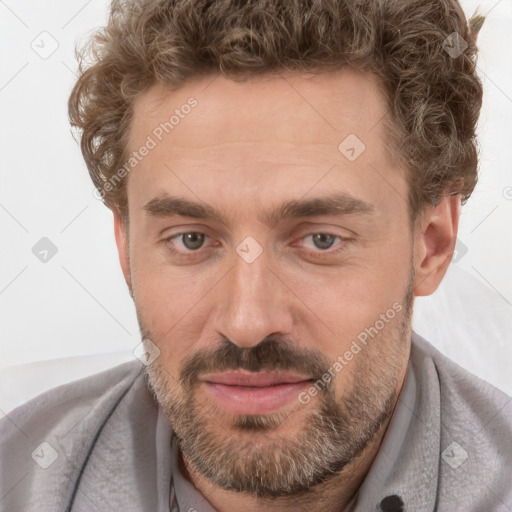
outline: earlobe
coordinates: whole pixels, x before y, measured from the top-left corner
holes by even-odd
[[[130,268],[130,260],[127,227],[121,215],[117,210],[113,210],[114,224],[114,231],[120,264],[127,285],[131,296],[133,297],[132,288]]]
[[[426,209],[416,227],[414,242],[414,263],[415,267],[414,296],[426,296],[435,292],[443,278],[449,266],[455,248],[461,204],[461,195],[454,195],[445,198],[435,206]]]

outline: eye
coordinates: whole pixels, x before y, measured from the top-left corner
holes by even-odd
[[[179,233],[174,235],[170,237],[165,240],[167,242],[171,242],[171,241],[175,244],[180,245],[178,242],[181,241],[181,245],[181,249],[185,249],[185,251],[196,251],[201,248],[207,236],[203,233],[197,232],[187,232],[185,233]]]
[[[323,251],[330,249],[333,245],[336,239],[339,239],[342,243],[345,239],[340,236],[326,233],[314,233],[304,236],[303,240],[310,238],[314,246],[309,248],[317,249],[321,249]],[[304,243],[303,246],[307,247]]]

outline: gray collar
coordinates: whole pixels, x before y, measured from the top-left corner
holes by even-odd
[[[178,461],[178,449],[174,436],[171,441],[171,459],[174,490],[180,511],[190,511],[195,510],[199,512],[217,512],[210,504],[203,496],[182,474],[179,468]]]
[[[432,385],[424,371],[420,371],[417,360],[419,356],[413,341],[406,377],[391,420],[376,457],[359,490],[354,511],[379,510],[393,512],[408,510],[434,511],[436,504],[440,443],[440,403],[439,386]]]

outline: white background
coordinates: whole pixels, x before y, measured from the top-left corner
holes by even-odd
[[[93,189],[78,147],[69,130],[66,102],[75,79],[74,48],[78,38],[106,21],[108,2],[103,0],[84,1],[56,0],[41,2],[22,0],[0,0],[0,168],[2,183],[0,191],[1,258],[0,293],[0,369],[28,362],[81,355],[133,350],[140,340],[134,307],[119,268],[113,234],[112,214],[92,193]],[[512,394],[512,338],[510,331],[512,292],[512,60],[509,55],[512,44],[512,0],[462,1],[466,14],[472,14],[477,6],[488,16],[479,37],[479,72],[484,84],[485,98],[479,126],[481,149],[481,168],[480,181],[470,202],[463,208],[459,236],[467,251],[456,264],[455,278],[443,294],[417,301],[416,328],[444,352],[462,365]],[[59,250],[49,262],[43,263],[34,256],[31,248],[43,237],[48,237]],[[430,316],[444,312],[457,300],[462,315],[442,320]],[[39,45],[43,37],[46,50],[58,44],[56,52],[42,59],[31,46]],[[504,327],[489,330],[485,322]],[[453,341],[454,333],[462,333],[458,341]]]

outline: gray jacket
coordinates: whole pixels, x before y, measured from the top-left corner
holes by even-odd
[[[79,381],[50,390],[11,412],[0,423],[0,512],[88,511],[166,511],[173,510],[207,512],[214,510],[192,485],[182,477],[175,463],[176,447],[168,424],[146,387],[140,362],[133,361]],[[356,512],[392,511],[397,512],[512,512],[512,400],[502,392],[466,371],[444,356],[414,332],[408,369],[398,403],[378,454],[349,509]]]

